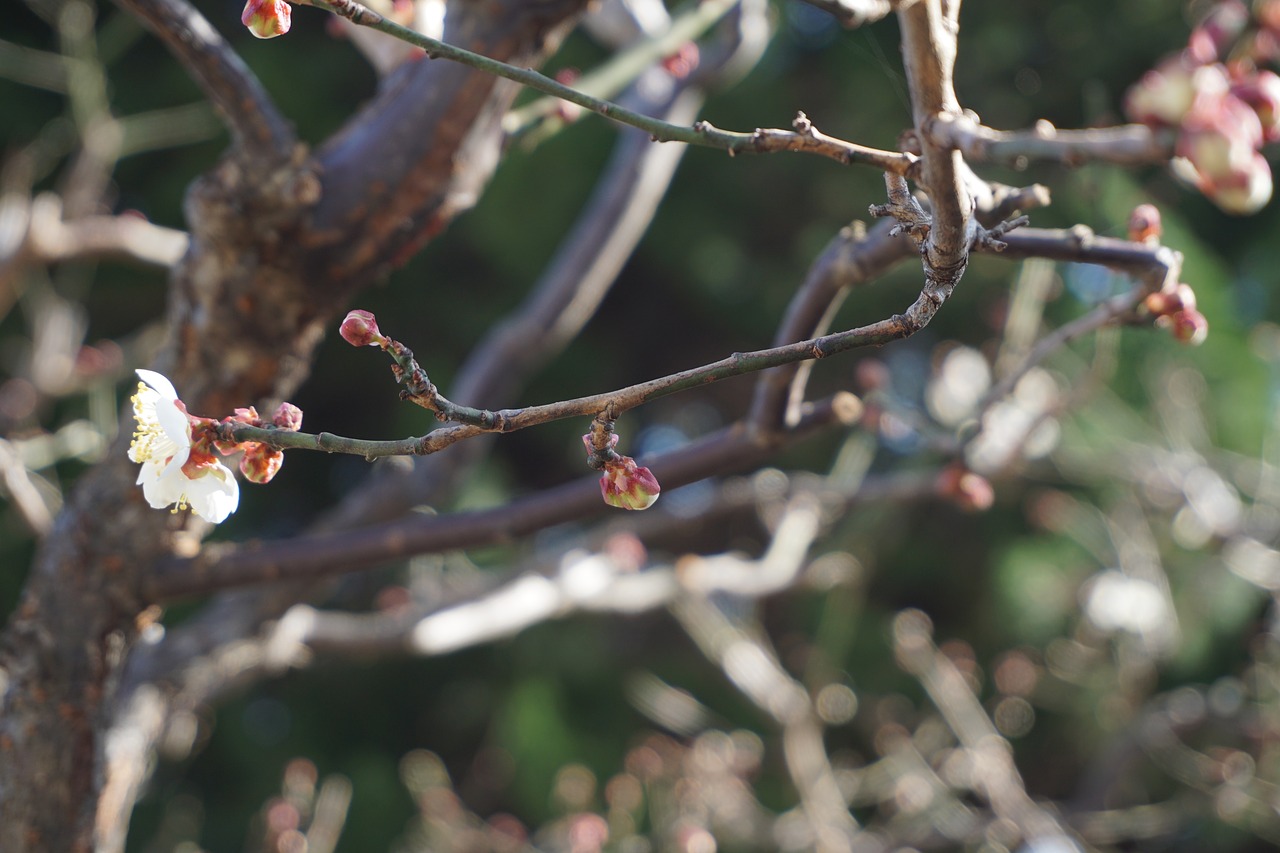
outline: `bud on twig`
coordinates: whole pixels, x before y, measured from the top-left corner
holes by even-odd
[[[340,335],[353,346],[383,346],[386,340],[380,333],[375,317],[371,312],[357,309],[349,312],[340,327]]]
[[[248,0],[242,13],[242,22],[255,37],[262,39],[274,38],[288,32],[291,25],[291,7],[283,0]]]

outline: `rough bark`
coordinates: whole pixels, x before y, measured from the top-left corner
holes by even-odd
[[[411,64],[316,158],[301,149],[274,156],[241,144],[190,189],[186,206],[192,242],[171,283],[170,335],[157,360],[195,413],[221,417],[233,408],[286,396],[302,381],[326,323],[377,273],[401,261],[473,199],[497,162],[500,117],[511,101],[513,89],[471,70],[422,59]],[[118,676],[138,636],[140,621],[154,617],[139,590],[157,558],[197,547],[201,532],[188,516],[155,512],[142,500],[121,438],[102,465],[85,475],[36,559],[19,607],[0,638],[0,851],[82,851],[119,845],[139,778],[108,786],[111,773],[143,773],[136,763],[112,763],[104,733],[113,715]],[[487,0],[458,7],[455,25],[469,47],[519,64],[534,64],[544,57],[584,0],[549,0],[538,5],[506,0]],[[369,152],[381,143],[391,144],[398,157]],[[99,802],[105,788],[114,801]]]

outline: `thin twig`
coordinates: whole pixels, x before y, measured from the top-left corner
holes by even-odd
[[[676,141],[723,150],[731,154],[765,153],[791,151],[819,154],[844,164],[860,164],[903,175],[911,169],[917,158],[911,154],[871,148],[831,137],[818,131],[802,113],[797,116],[792,130],[760,129],[748,133],[722,130],[702,120],[690,126],[677,125],[629,110],[616,103],[590,96],[531,69],[516,67],[429,37],[398,24],[352,0],[311,0],[311,5],[328,10],[355,23],[394,36],[423,49],[430,59],[445,59],[463,64],[573,103],[612,120],[644,130],[656,141]]]
[[[271,542],[236,545],[206,545],[196,558],[170,558],[158,564],[146,585],[148,598],[164,600],[284,579],[317,579],[361,567],[365,569],[407,556],[510,542],[539,530],[570,521],[581,521],[609,510],[601,500],[598,478],[589,477],[512,501],[504,506],[443,516],[415,516],[380,525],[334,534],[319,534]],[[840,394],[815,404],[785,437],[764,443],[737,424],[655,458],[642,460],[668,488],[735,471],[772,457],[784,442],[794,442],[833,426],[847,426],[861,414],[861,405],[852,395]]]
[[[898,615],[894,622],[894,652],[903,668],[917,677],[950,728],[967,751],[975,765],[972,775],[978,789],[984,793],[996,814],[1014,823],[1028,840],[1068,837],[1066,832],[1052,815],[1031,799],[1013,762],[1009,744],[998,732],[976,697],[952,662],[936,648],[931,637],[932,625],[927,616],[919,611],[909,610]]]
[[[861,347],[877,346],[912,335],[930,321],[940,304],[923,293],[905,313],[863,327],[769,349],[734,354],[719,361],[614,391],[537,406],[494,411],[458,406],[433,394],[427,407],[463,423],[458,426],[444,427],[420,437],[387,441],[375,441],[340,437],[328,433],[314,434],[249,426],[235,422],[223,423],[218,429],[220,439],[233,442],[255,441],[280,449],[305,449],[355,454],[371,458],[435,453],[460,440],[487,433],[507,433],[571,417],[592,417],[610,408],[616,416],[653,400],[725,379],[805,360],[823,358]]]

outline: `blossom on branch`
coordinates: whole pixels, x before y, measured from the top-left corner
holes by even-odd
[[[600,485],[603,499],[608,505],[627,510],[644,510],[653,505],[659,497],[661,487],[649,468],[639,466],[633,458],[619,454],[612,449],[617,445],[619,438],[616,434],[609,435],[609,446],[601,452],[595,448],[592,434],[588,433],[582,437],[588,453],[588,463],[602,470]]]
[[[210,453],[211,441],[205,438],[212,420],[190,417],[169,379],[153,371],[138,369],[137,373],[141,381],[131,400],[136,425],[128,456],[142,466],[136,482],[143,487],[143,493],[150,506],[160,509],[172,506],[174,512],[188,508],[206,521],[218,524],[237,508],[239,496],[238,486],[231,471]],[[193,441],[193,426],[198,424],[205,435]]]
[[[353,346],[382,346],[387,339],[381,335],[374,315],[370,312],[357,309],[349,312],[340,326],[340,335]]]
[[[242,13],[242,22],[256,38],[263,39],[273,38],[288,33],[291,23],[291,7],[283,0],[248,0]]]

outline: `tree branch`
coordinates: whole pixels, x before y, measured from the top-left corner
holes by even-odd
[[[287,161],[297,140],[291,128],[254,75],[203,15],[184,0],[116,0],[121,7],[138,18],[161,39],[193,77],[215,106],[230,131],[237,150],[254,152],[255,157],[276,162]]]
[[[507,542],[549,526],[599,515],[609,509],[600,499],[598,479],[592,476],[490,509],[432,517],[416,517],[335,535],[317,535],[268,543],[248,543],[238,546],[207,545],[196,558],[173,558],[160,563],[147,583],[148,597],[158,601],[203,594],[217,590],[286,579],[319,578],[418,554]],[[644,460],[668,488],[753,465],[775,453],[781,442],[762,443],[736,425],[654,459]],[[828,426],[849,424],[860,415],[861,407],[853,396],[844,393],[815,405],[785,438],[795,442]]]
[[[394,36],[423,49],[429,58],[451,60],[575,104],[612,120],[644,130],[656,141],[670,142],[675,141],[724,150],[732,155],[792,151],[818,154],[845,164],[861,164],[904,175],[916,161],[915,155],[872,148],[831,137],[816,130],[803,113],[798,114],[791,131],[776,129],[757,129],[749,133],[720,130],[704,120],[688,126],[674,124],[629,110],[618,104],[586,94],[528,68],[523,68],[431,38],[395,23],[353,0],[311,0],[313,5],[326,9],[353,22]]]
[[[1015,165],[1027,160],[1049,160],[1072,166],[1098,161],[1122,165],[1142,165],[1169,160],[1174,155],[1174,131],[1158,131],[1140,124],[1081,130],[1059,130],[1043,120],[1030,131],[999,131],[982,125],[968,114],[940,114],[924,129],[930,142],[942,148],[956,149],[972,160]]]

